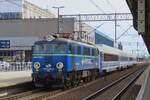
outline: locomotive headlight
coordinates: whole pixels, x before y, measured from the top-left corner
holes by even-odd
[[[56,64],[57,69],[61,70],[64,66],[65,65],[61,62],[60,62]]]
[[[40,63],[39,62],[35,62],[34,64],[34,68],[38,71],[40,67]]]

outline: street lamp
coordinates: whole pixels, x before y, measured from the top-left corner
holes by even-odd
[[[57,33],[59,33],[60,29],[60,25],[59,21],[60,17],[59,16],[61,7],[62,8],[64,8],[64,6],[54,7],[56,6],[52,7],[53,8],[57,9],[58,11],[57,15],[58,13],[57,25]]]

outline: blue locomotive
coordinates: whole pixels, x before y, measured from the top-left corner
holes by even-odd
[[[48,86],[61,85],[67,87],[74,86],[79,84],[81,80],[86,81],[92,80],[99,76],[102,71],[111,71],[114,69],[125,66],[125,62],[128,65],[130,60],[130,65],[131,65],[135,63],[135,59],[130,59],[134,57],[129,55],[123,56],[123,53],[120,51],[116,51],[111,48],[103,46],[97,45],[98,46],[79,42],[62,38],[57,38],[50,41],[45,40],[41,41],[37,41],[34,45],[33,48],[33,52],[32,57],[33,55],[32,62],[33,62],[32,67],[33,72],[32,74],[33,82],[34,82],[36,86]],[[123,64],[120,63],[122,62]]]
[[[36,42],[33,48],[33,68],[32,66],[33,71],[32,78],[33,76],[33,80],[37,86],[37,84],[50,85],[56,85],[57,83],[60,84],[60,83],[68,87],[71,85],[77,85],[82,78],[85,78],[89,76],[97,76],[95,75],[98,71],[98,51],[96,47],[95,46],[83,43],[65,39],[59,38],[58,38],[51,41],[40,41]]]

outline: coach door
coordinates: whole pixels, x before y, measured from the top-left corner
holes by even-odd
[[[103,58],[104,60],[103,52],[99,52],[99,70],[100,74],[103,74]]]

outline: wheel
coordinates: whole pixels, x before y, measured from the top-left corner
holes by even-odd
[[[72,80],[72,87],[74,87],[79,86],[80,82],[81,78],[80,80],[80,76],[79,78],[78,75],[74,75],[73,79]]]
[[[72,86],[72,82],[69,80],[65,80],[64,87],[66,88],[70,88]]]

